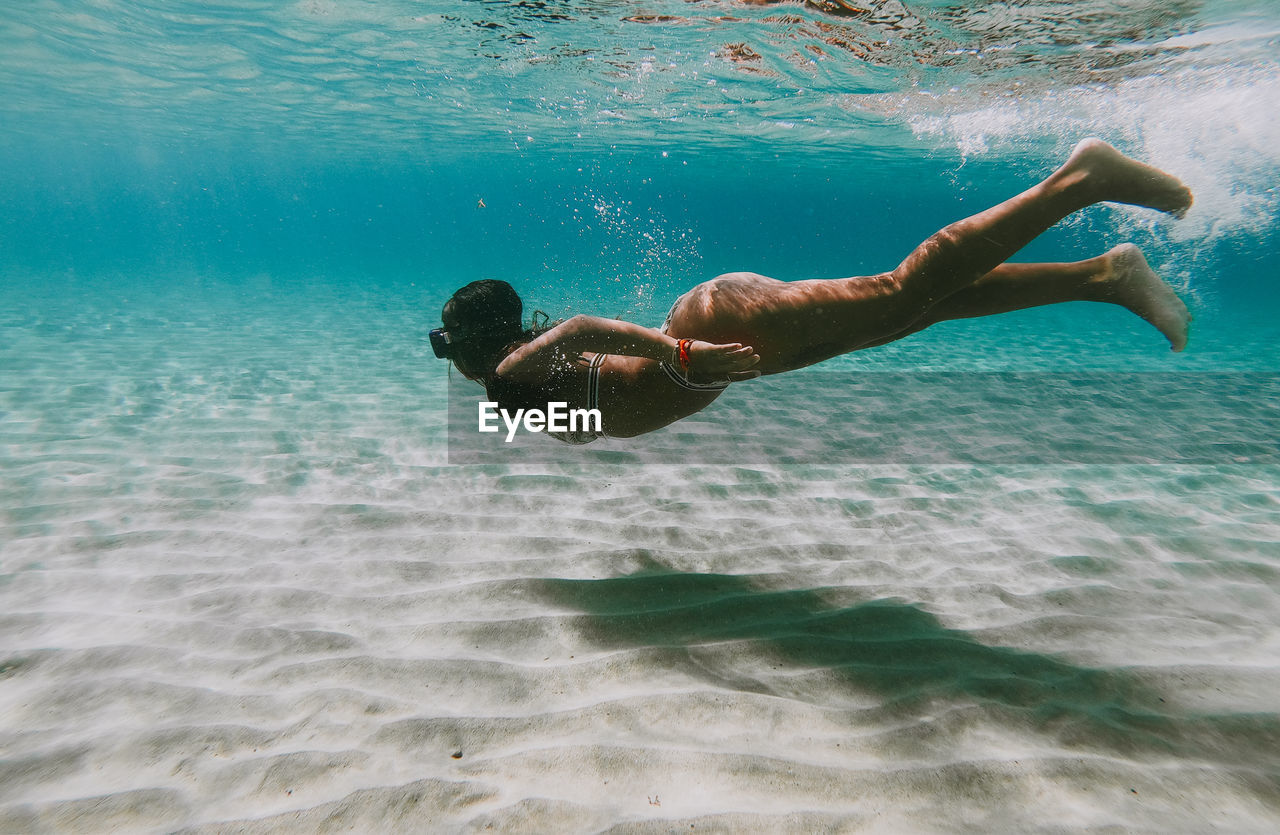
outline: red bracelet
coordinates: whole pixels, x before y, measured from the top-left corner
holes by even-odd
[[[690,366],[691,358],[689,349],[693,340],[689,339],[678,339],[677,352],[678,360],[683,370],[688,371]]]

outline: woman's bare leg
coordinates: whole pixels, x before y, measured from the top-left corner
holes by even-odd
[[[891,274],[897,282],[907,309],[922,314],[938,302],[985,277],[1041,233],[1071,213],[1098,202],[1106,201],[1140,205],[1181,216],[1191,204],[1191,193],[1176,178],[1127,157],[1099,139],[1086,139],[1076,146],[1066,163],[1048,178],[1019,195],[981,213],[949,225],[921,244]]]
[[[891,342],[941,321],[985,316],[1050,304],[1074,301],[1095,301],[1121,305],[1150,323],[1164,334],[1174,351],[1181,351],[1186,345],[1190,313],[1171,287],[1152,271],[1139,249],[1131,244],[1121,244],[1100,257],[1070,263],[1002,264],[973,283],[938,302],[908,328],[865,347]]]

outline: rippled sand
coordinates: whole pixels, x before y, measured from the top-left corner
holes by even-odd
[[[812,391],[805,376],[733,388],[712,411],[651,440],[480,466],[448,466],[445,457],[445,374],[414,335],[414,309],[318,300],[310,310],[136,313],[131,307],[5,313],[0,346],[0,831],[655,831],[1018,831],[1075,828],[1264,831],[1280,827],[1280,469],[1261,435],[1245,460],[1119,454],[1111,461],[936,460],[868,455],[863,444],[885,431],[859,423],[867,386]],[[893,439],[931,421],[948,399],[922,383],[902,397]],[[740,427],[761,419],[792,430],[788,439],[737,438]],[[1058,424],[1120,415],[1095,397]],[[1239,409],[1247,434],[1276,413],[1272,404]],[[1022,408],[996,397],[987,412]],[[896,417],[877,399],[878,421]]]

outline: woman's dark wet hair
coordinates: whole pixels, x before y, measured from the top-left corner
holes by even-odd
[[[451,338],[450,355],[455,365],[466,375],[483,383],[490,398],[504,407],[519,400],[521,408],[537,399],[537,388],[519,384],[496,377],[496,368],[509,353],[554,326],[541,311],[536,311],[532,325],[527,328],[522,324],[523,303],[514,288],[506,281],[487,279],[473,282],[457,290],[443,307],[442,321]]]
[[[512,286],[506,282],[488,279],[473,282],[457,290],[444,306],[442,313],[442,321],[451,338],[451,357],[462,372],[472,377],[483,379],[491,376],[499,363],[510,350],[509,346],[522,340],[522,301]]]

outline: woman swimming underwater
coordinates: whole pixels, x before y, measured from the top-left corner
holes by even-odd
[[[941,321],[990,315],[1047,304],[1085,300],[1120,304],[1159,329],[1177,352],[1185,347],[1190,316],[1180,298],[1149,267],[1137,247],[1126,243],[1092,259],[1071,263],[1007,264],[1006,260],[1048,228],[1078,209],[1103,201],[1143,206],[1181,216],[1193,202],[1189,191],[1177,178],[1125,156],[1101,140],[1088,138],[1077,145],[1065,163],[1046,180],[984,212],[949,225],[923,242],[893,271],[871,276],[786,282],[751,273],[728,273],[696,286],[674,303],[661,330],[622,321],[579,315],[544,329],[524,329],[521,299],[505,281],[477,281],[457,291],[442,309],[443,328],[431,333],[437,355],[452,360],[463,375],[484,385],[490,399],[509,411],[561,401],[573,408],[600,408],[604,436],[629,437],[649,432],[700,411],[714,401],[730,382],[801,368],[839,355],[897,340]],[[594,439],[592,432],[560,437],[578,443]]]

